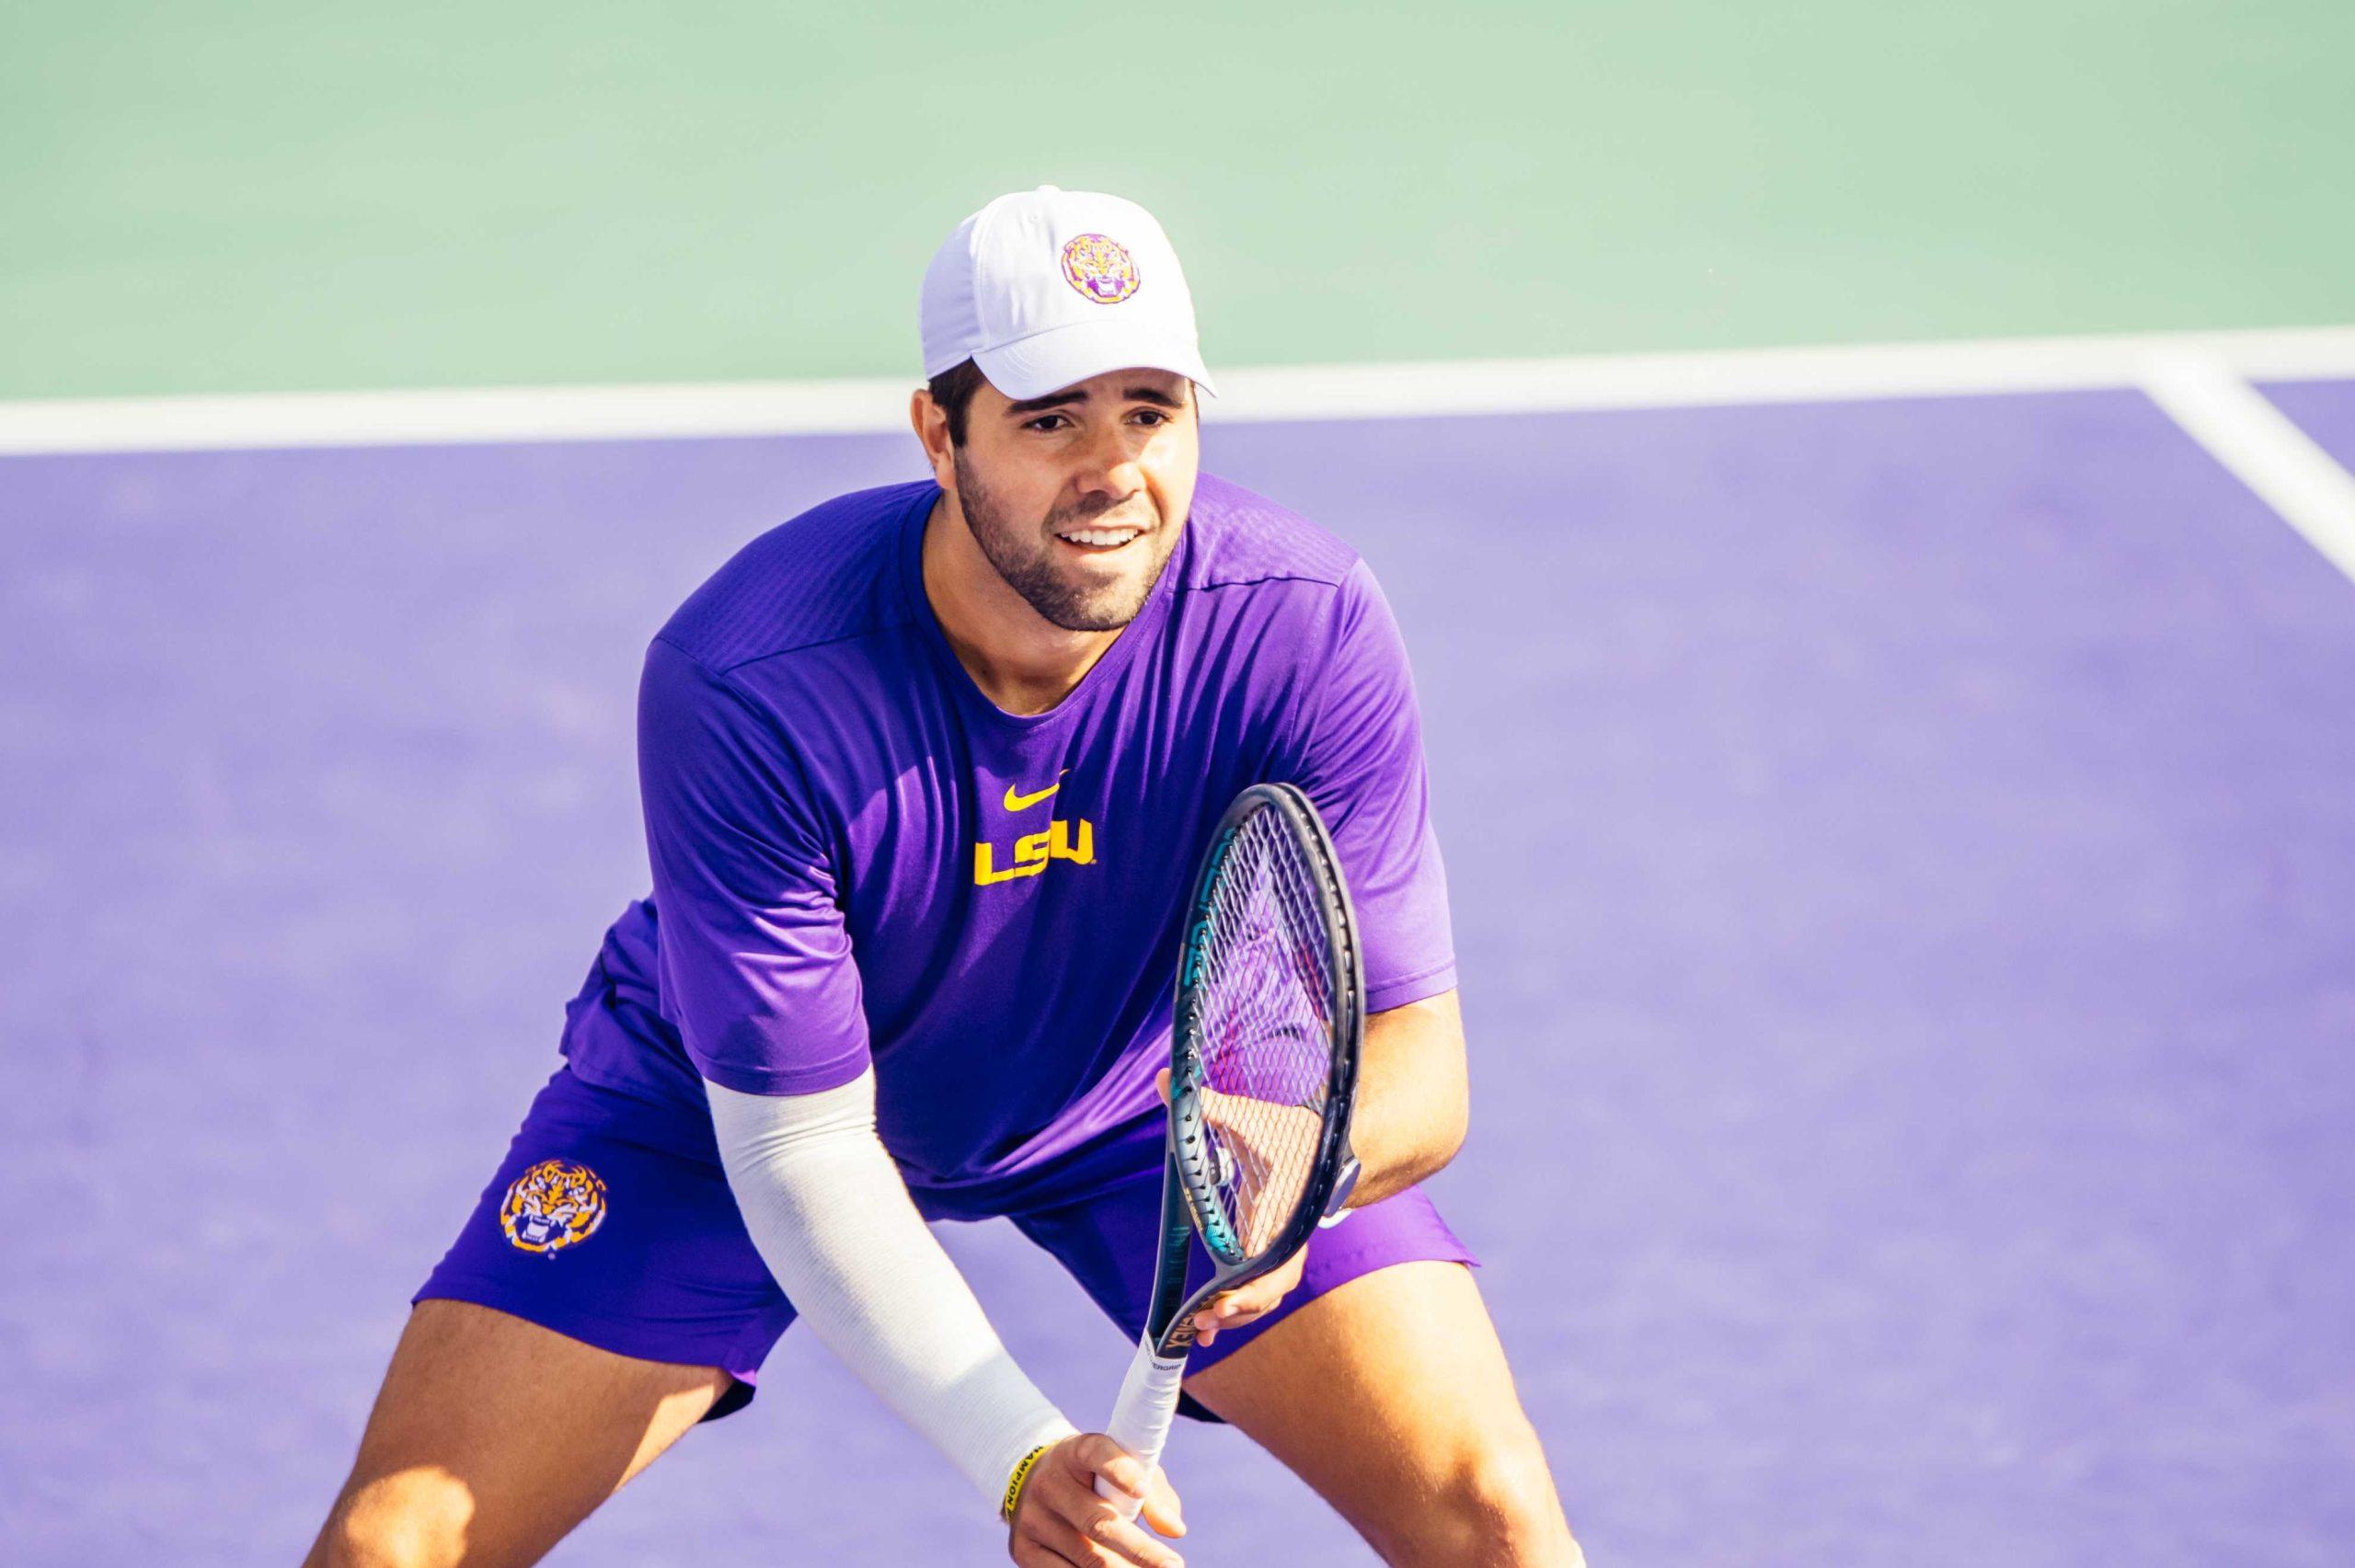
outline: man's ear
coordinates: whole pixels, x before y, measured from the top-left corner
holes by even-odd
[[[946,412],[936,404],[927,388],[918,387],[912,395],[910,408],[911,424],[938,483],[945,490],[950,487],[953,472],[952,444]]]

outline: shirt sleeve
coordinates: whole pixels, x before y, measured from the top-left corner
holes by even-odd
[[[1335,841],[1357,919],[1364,957],[1369,1012],[1378,1012],[1447,991],[1457,984],[1451,921],[1439,847],[1431,825],[1419,714],[1405,646],[1393,613],[1368,567],[1361,560],[1345,578],[1337,600],[1332,639],[1306,735],[1299,781],[1323,817]]]
[[[733,683],[660,637],[650,647],[638,693],[638,762],[658,929],[660,1003],[702,1077],[741,1093],[777,1095],[816,1093],[849,1082],[868,1066],[868,1045],[859,980],[839,905],[834,868],[800,768],[774,717]]]

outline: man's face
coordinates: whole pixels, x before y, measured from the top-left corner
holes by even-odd
[[[1046,621],[1070,631],[1114,631],[1139,613],[1173,551],[1190,506],[1199,467],[1199,434],[1191,385],[1184,376],[1152,369],[1108,372],[1041,398],[1012,403],[984,381],[969,406],[966,441],[951,452],[957,498],[975,541],[996,572]]]

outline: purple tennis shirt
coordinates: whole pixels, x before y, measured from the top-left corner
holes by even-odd
[[[1451,931],[1408,662],[1395,620],[1365,563],[1334,536],[1242,488],[1203,475],[1179,543],[1143,611],[1060,705],[1041,715],[1009,715],[985,698],[954,658],[921,587],[920,540],[939,490],[929,481],[860,492],[828,502],[755,539],[687,600],[649,647],[639,698],[639,772],[654,891],[616,920],[567,1020],[563,1049],[579,1077],[704,1109],[702,1078],[744,1093],[792,1095],[838,1086],[874,1066],[879,1133],[907,1178],[937,1212],[994,1213],[1050,1178],[1067,1188],[1121,1127],[1157,1107],[1153,1071],[1165,1061],[1182,910],[1197,859],[1230,798],[1254,781],[1290,781],[1305,789],[1331,828],[1361,926],[1370,1010],[1396,1007],[1455,985]]]

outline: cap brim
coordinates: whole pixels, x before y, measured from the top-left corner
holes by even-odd
[[[1132,368],[1158,369],[1188,377],[1205,393],[1215,397],[1216,390],[1194,344],[1180,338],[1143,332],[1117,318],[1076,323],[1033,335],[997,348],[974,352],[973,361],[992,385],[1012,401],[1040,397],[1109,372]]]

